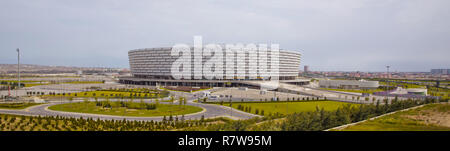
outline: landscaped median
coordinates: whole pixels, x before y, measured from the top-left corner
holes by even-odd
[[[0,109],[16,109],[18,110],[27,108],[33,106],[42,104],[40,103],[0,103]]]
[[[51,93],[47,95],[43,95],[41,96],[45,98],[48,97],[48,98],[55,97],[77,97],[98,98],[147,98],[163,98],[168,96],[170,92],[166,91],[152,90],[131,90],[133,89],[127,90],[113,90],[108,89],[104,90],[88,91],[83,92],[73,93]]]
[[[198,107],[186,105],[174,105],[168,104],[150,103],[138,102],[106,101],[93,102],[83,101],[85,102],[80,102],[61,104],[51,106],[47,109],[58,111],[73,112],[81,113],[98,114],[104,115],[123,116],[148,117],[161,116],[180,115],[185,115],[200,112],[204,109]]]

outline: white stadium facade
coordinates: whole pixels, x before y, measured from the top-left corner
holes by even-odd
[[[217,87],[240,86],[245,86],[249,84],[245,81],[270,81],[273,77],[264,75],[262,71],[271,70],[273,62],[279,62],[273,66],[278,67],[276,71],[277,78],[280,82],[284,82],[292,84],[303,85],[310,81],[296,80],[299,73],[301,53],[295,51],[283,50],[276,51],[277,61],[272,60],[272,54],[270,50],[266,51],[261,51],[251,52],[240,49],[236,51],[242,51],[240,56],[237,52],[227,54],[225,48],[221,51],[220,58],[214,58],[216,52],[209,55],[195,56],[203,53],[199,51],[190,46],[190,58],[183,60],[180,55],[174,55],[171,47],[163,47],[161,48],[149,48],[132,50],[128,52],[131,74],[132,72],[132,77],[121,77],[119,80],[120,83],[141,85],[162,86],[206,86]],[[223,76],[215,76],[212,78],[206,78],[204,73],[202,77],[195,77],[195,73],[201,72],[205,73],[204,69],[204,65],[196,66],[196,64],[204,64],[208,62],[215,64],[221,64],[224,66],[216,70],[222,70]],[[190,65],[191,72],[189,72],[190,77],[181,79],[173,77],[173,65],[176,61]],[[260,58],[260,56],[267,56],[267,58]],[[210,69],[215,70],[216,66]],[[265,66],[268,68],[260,68]]]

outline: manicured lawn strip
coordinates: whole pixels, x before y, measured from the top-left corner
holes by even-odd
[[[104,108],[96,106],[95,102],[77,102],[75,103],[71,103],[54,105],[49,107],[50,110],[60,111],[73,112],[81,113],[100,114],[104,115],[127,116],[148,117],[157,116],[161,116],[180,115],[189,114],[199,112],[204,109],[197,107],[193,106],[183,105],[182,106],[178,105],[158,104],[156,109],[152,110],[138,109],[127,109],[123,107],[112,108]]]
[[[264,115],[275,114],[278,112],[280,114],[286,114],[286,107],[287,109],[288,114],[296,112],[300,112],[315,111],[316,107],[323,108],[328,111],[336,110],[339,107],[344,105],[351,104],[352,103],[350,103],[331,101],[312,101],[290,102],[286,102],[280,101],[282,102],[233,102],[232,105],[233,108],[238,109],[239,104],[240,105],[244,107],[251,107],[251,111],[245,111],[247,112],[255,114],[256,109],[258,109],[260,115],[262,110],[264,110]],[[225,106],[229,106],[229,103],[224,102],[223,105]],[[358,105],[356,104],[352,104],[353,105]]]
[[[430,87],[428,90],[428,94],[434,96],[438,96],[442,98],[440,99],[449,99],[450,97],[450,89],[442,88]]]
[[[33,106],[42,104],[40,103],[0,103],[0,109],[23,109]]]
[[[24,83],[25,87],[30,87],[42,85],[48,85],[51,83],[31,83],[29,84],[25,83],[25,85]]]
[[[450,131],[450,127],[446,127],[432,124],[427,124],[422,121],[406,117],[408,115],[419,115],[420,111],[432,109],[436,111],[443,112],[450,112],[450,105],[435,104],[431,104],[420,108],[415,109],[397,113],[389,115],[373,120],[363,122],[346,128],[341,131]]]

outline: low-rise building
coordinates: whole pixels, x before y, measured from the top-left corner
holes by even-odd
[[[319,80],[319,86],[323,88],[329,88],[348,89],[375,89],[379,87],[379,82],[377,81],[356,80],[333,80],[326,79],[322,80]]]

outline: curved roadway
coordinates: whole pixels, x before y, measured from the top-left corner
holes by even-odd
[[[48,107],[54,105],[65,103],[70,103],[67,101],[65,102],[55,102],[29,107],[25,109],[17,110],[4,109],[0,109],[0,113],[5,114],[10,114],[30,116],[57,116],[68,117],[81,118],[79,117],[88,118],[98,119],[105,120],[122,120],[124,119],[128,120],[147,121],[153,120],[154,121],[161,121],[163,118],[163,116],[147,117],[118,116],[83,113],[68,112],[58,111],[49,110]],[[196,106],[204,109],[203,111],[191,114],[187,114],[184,116],[186,120],[200,119],[203,115],[206,118],[224,117],[228,117],[232,119],[249,119],[255,117],[259,117],[259,115],[252,114],[241,111],[224,106],[219,105],[198,103],[193,102],[194,99],[192,94],[185,93],[181,92],[170,92],[175,95],[184,96],[189,100],[186,105]],[[165,103],[164,101],[160,103]],[[179,117],[182,115],[178,115]]]

